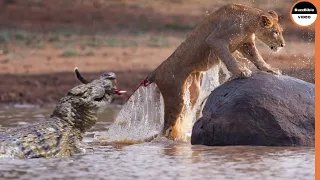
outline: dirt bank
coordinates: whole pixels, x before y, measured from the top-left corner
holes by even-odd
[[[49,0],[0,0],[0,103],[28,103],[37,104],[56,103],[67,91],[78,83],[74,76],[72,71],[74,67],[78,67],[88,79],[95,79],[101,72],[110,71],[116,72],[118,76],[118,88],[128,90],[128,94],[115,98],[115,103],[123,103],[145,77],[163,61],[173,53],[176,48],[185,38],[192,29],[209,13],[227,3],[245,3],[266,10],[274,9],[278,12],[281,24],[284,28],[284,37],[286,41],[286,47],[278,53],[271,53],[269,49],[257,41],[257,46],[264,59],[274,67],[280,68],[284,73],[314,83],[314,27],[306,28],[296,27],[289,18],[290,7],[296,1],[290,0],[283,0],[276,3],[272,0],[260,1],[248,1],[238,0],[230,1],[194,0],[154,1],[143,0],[131,1],[124,0],[114,1],[92,0],[77,0],[71,1],[59,0],[55,1]]]
[[[71,73],[59,73],[36,75],[0,75],[0,102],[5,104],[16,103],[24,103],[39,104],[56,103],[62,96],[66,95],[67,91],[75,85],[80,84],[75,78],[74,74],[70,72]],[[124,103],[140,82],[148,75],[149,71],[128,71],[124,72],[116,72],[118,77],[118,88],[128,90],[128,93],[124,95],[115,97],[114,103],[120,104]],[[284,73],[310,82],[314,82],[314,69],[302,69],[297,71],[284,71]],[[94,73],[83,73],[83,75],[89,79],[95,78],[99,76],[100,72]]]

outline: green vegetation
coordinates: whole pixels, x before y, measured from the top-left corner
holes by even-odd
[[[82,55],[78,50],[74,49],[67,49],[59,56],[63,57],[67,57],[80,56]]]
[[[91,48],[108,47],[122,48],[129,47],[167,47],[171,45],[169,41],[163,36],[159,35],[152,35],[141,32],[132,35],[128,34],[125,38],[120,35],[115,36],[113,35],[107,35],[102,33],[98,33],[93,35],[80,34],[76,29],[74,33],[72,29],[64,29],[60,31],[56,30],[45,34],[39,33],[31,33],[26,31],[20,30],[0,30],[0,45],[7,44],[13,42],[17,45],[26,48],[38,49],[42,49],[46,48],[46,44],[50,45],[57,49],[64,49],[69,47],[78,45]],[[63,56],[71,56],[78,53],[66,51]]]
[[[89,52],[86,52],[82,55],[87,56],[94,56],[96,54],[92,51],[87,51]]]
[[[185,25],[176,23],[174,24],[167,24],[163,27],[167,30],[182,31],[188,31],[192,30],[196,27],[195,23],[194,25]]]
[[[159,36],[152,36],[148,38],[150,39],[149,40],[147,45],[151,47],[167,47],[169,46],[169,42],[164,39],[163,37]]]
[[[172,44],[167,37],[163,35],[153,34],[149,34],[141,32],[133,34],[118,35],[114,35],[99,33],[93,35],[87,34],[80,34],[76,30],[74,33],[72,29],[68,30],[64,29],[60,31],[57,30],[52,32],[46,33],[42,33],[30,32],[22,30],[17,29],[3,30],[0,29],[0,51],[5,54],[10,58],[9,56],[23,56],[18,53],[19,51],[13,53],[8,51],[12,44],[16,47],[24,49],[26,48],[38,50],[44,49],[48,47],[64,50],[60,55],[62,57],[87,56],[93,56],[98,55],[94,52],[96,48],[97,49],[104,47],[117,48],[149,47],[159,48],[168,47],[172,46],[172,45],[176,46],[176,44]],[[37,51],[32,52],[36,53]],[[5,63],[5,61],[1,63]]]
[[[9,42],[11,41],[11,37],[9,32],[5,31],[0,31],[0,44],[10,43]]]

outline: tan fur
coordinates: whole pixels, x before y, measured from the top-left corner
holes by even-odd
[[[192,77],[193,81],[190,88],[191,102],[193,106],[198,98],[200,90],[200,76],[201,72],[206,71],[219,64],[221,59],[225,63],[229,71],[236,77],[245,78],[251,76],[251,71],[245,67],[241,67],[231,53],[238,51],[246,58],[256,65],[258,69],[276,74],[280,74],[279,70],[270,67],[262,58],[255,46],[255,36],[272,49],[276,51],[284,46],[284,40],[282,34],[282,29],[278,22],[278,16],[274,11],[264,12],[258,9],[243,5],[233,4],[224,6],[206,17],[190,34],[184,42],[178,47],[174,53],[157,68],[147,80],[151,83],[155,82],[163,96],[165,107],[165,121],[163,134],[172,139],[176,138],[176,130],[175,125],[184,107],[184,97],[186,90],[185,85],[188,78]]]

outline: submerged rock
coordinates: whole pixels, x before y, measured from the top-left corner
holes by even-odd
[[[277,76],[263,72],[259,72],[247,79],[236,79],[228,82],[215,89],[208,98],[205,106],[203,110],[203,116],[194,124],[192,132],[191,143],[215,146],[224,145],[251,145],[274,146],[314,146],[314,140],[315,123],[314,112],[314,85],[288,76]]]

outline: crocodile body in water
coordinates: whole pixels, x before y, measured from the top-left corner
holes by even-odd
[[[55,108],[51,116],[46,120],[20,127],[14,128],[0,134],[0,156],[8,156],[18,158],[38,158],[43,157],[47,158],[52,157],[56,157],[69,156],[77,152],[83,152],[82,141],[84,133],[96,123],[98,114],[104,110],[111,101],[114,94],[121,95],[122,91],[117,90],[114,84],[116,77],[114,73],[110,72],[102,74],[99,79],[94,80],[91,82],[86,81],[80,74],[76,68],[75,72],[78,78],[83,84],[77,86],[71,89],[66,96],[62,98]]]

